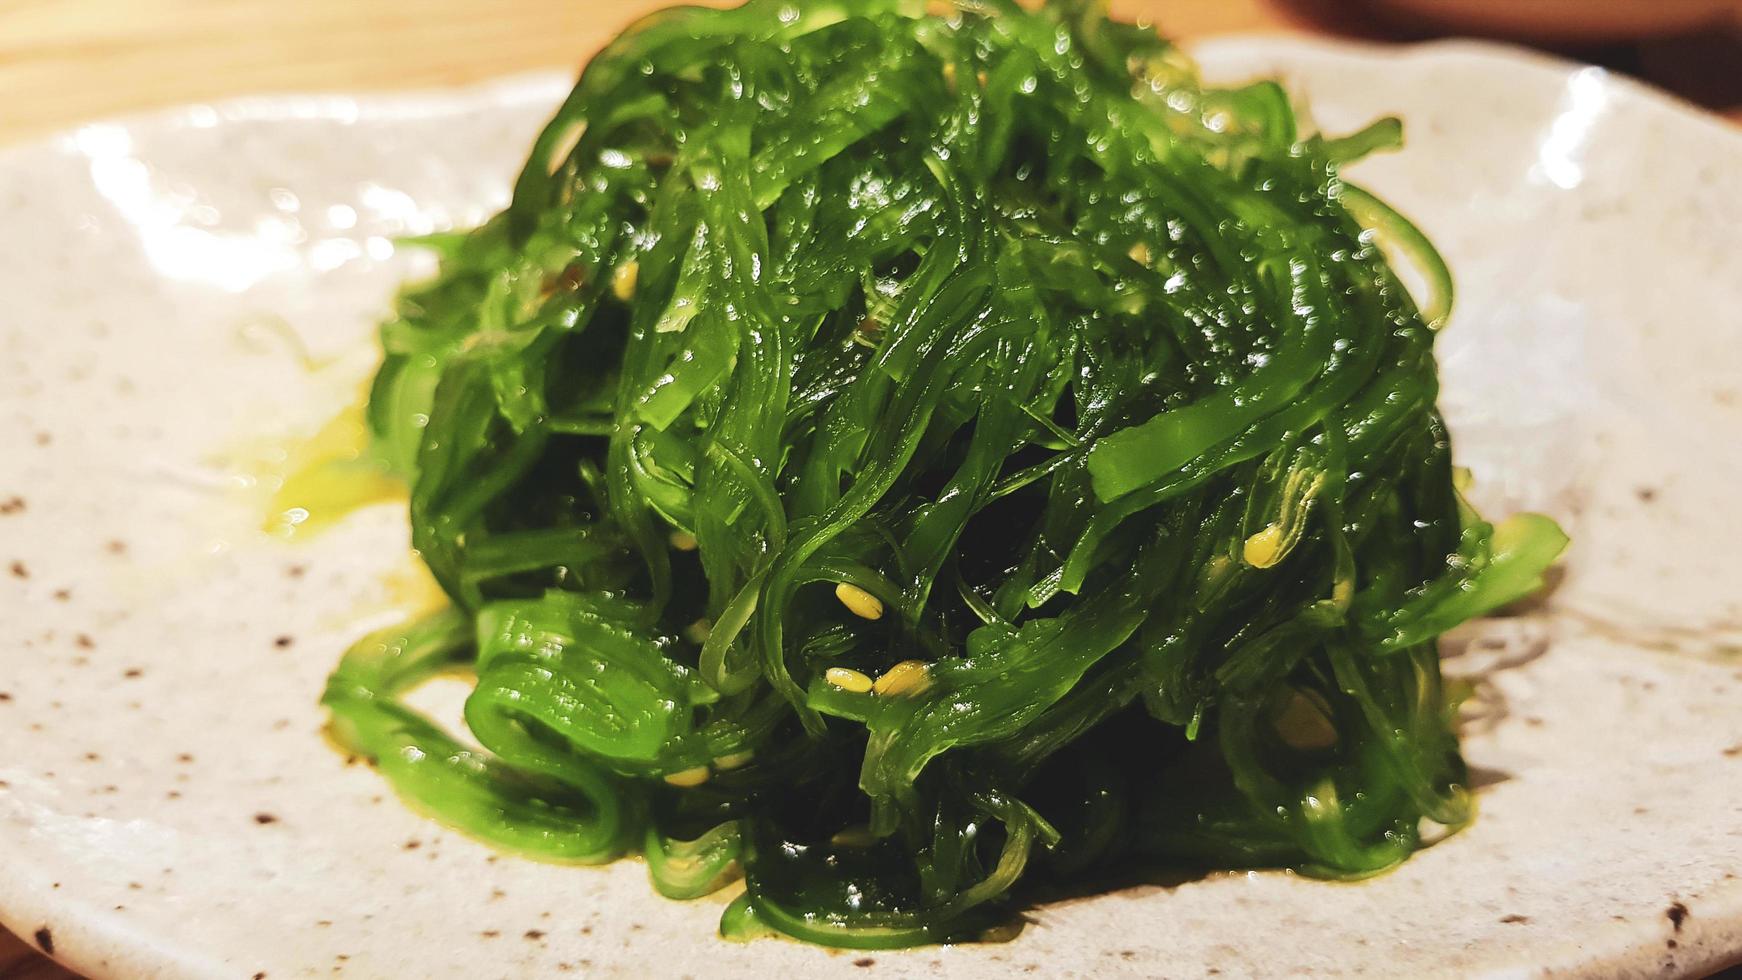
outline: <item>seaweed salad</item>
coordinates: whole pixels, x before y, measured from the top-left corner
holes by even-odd
[[[325,695],[337,741],[367,759],[416,807],[491,844],[541,860],[588,863],[641,853],[660,894],[689,899],[744,881],[722,920],[729,937],[776,931],[827,946],[883,948],[993,936],[1033,896],[1139,863],[1198,868],[1280,867],[1337,879],[1381,872],[1421,847],[1424,829],[1465,825],[1471,807],[1435,642],[1443,631],[1533,592],[1567,539],[1547,517],[1485,522],[1461,500],[1437,396],[1433,341],[1452,300],[1446,267],[1409,222],[1338,174],[1341,163],[1402,141],[1393,118],[1339,139],[1308,133],[1276,83],[1214,89],[1154,30],[1116,22],[1093,0],[1052,0],[1033,10],[1002,0],[754,0],[734,9],[671,8],[638,21],[594,58],[535,145],[506,211],[470,233],[439,238],[440,275],[402,295],[367,408],[375,454],[409,485],[413,544],[451,601],[446,611],[363,640],[342,659]],[[463,740],[408,707],[400,696],[436,673],[471,673]]]

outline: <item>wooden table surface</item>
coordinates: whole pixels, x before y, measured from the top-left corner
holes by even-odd
[[[456,84],[538,67],[575,66],[638,13],[667,4],[658,0],[297,0],[289,3],[264,0],[0,0],[0,143],[61,128],[72,122],[152,106],[190,102],[241,93],[295,90],[350,90]],[[1257,0],[1165,0],[1170,31],[1183,34],[1279,29],[1284,20]],[[1128,15],[1160,4],[1137,0],[1120,4]]]
[[[247,94],[293,91],[345,91],[454,85],[533,68],[577,66],[637,13],[665,4],[660,0],[223,0],[0,0],[0,144],[29,139],[88,120],[155,107]],[[1406,27],[1376,26],[1340,0],[1113,0],[1116,15],[1151,18],[1170,36],[1188,38],[1235,32],[1351,33],[1369,37],[1417,33]],[[1735,37],[1712,31],[1697,37],[1572,52],[1643,76],[1742,121],[1742,48]],[[39,980],[72,976],[36,953],[36,946],[0,930],[0,979]]]

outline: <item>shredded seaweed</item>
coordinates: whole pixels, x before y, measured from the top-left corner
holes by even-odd
[[[1427,240],[1395,211],[1339,178],[1339,165],[1402,140],[1395,119],[1338,140],[1305,133],[1277,84],[1205,88],[1175,46],[1082,0],[1052,0],[1036,11],[980,0],[930,14],[919,0],[754,0],[736,9],[671,8],[636,23],[595,58],[536,144],[507,211],[467,235],[439,240],[440,276],[403,294],[367,411],[378,456],[409,484],[414,545],[452,602],[444,613],[364,640],[345,657],[326,693],[338,742],[371,760],[415,806],[458,828],[532,858],[590,863],[642,851],[660,893],[690,899],[744,877],[722,929],[739,937],[769,930],[832,946],[883,948],[986,936],[1043,883],[1080,883],[1137,861],[1199,867],[1280,867],[1353,878],[1394,866],[1420,845],[1423,821],[1458,828],[1471,814],[1435,637],[1535,590],[1566,539],[1546,517],[1483,523],[1454,490],[1450,441],[1435,406],[1434,331],[1450,311],[1450,276]],[[481,751],[443,732],[398,697],[437,671],[475,675],[464,718]],[[1384,250],[1427,290],[1413,299]]]

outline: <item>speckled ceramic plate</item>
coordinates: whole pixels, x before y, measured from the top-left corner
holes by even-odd
[[[1468,44],[1385,51],[1269,40],[1218,42],[1199,51],[1215,76],[1281,75],[1332,131],[1393,111],[1408,119],[1410,149],[1360,165],[1359,175],[1421,221],[1459,274],[1460,306],[1442,344],[1446,405],[1487,507],[1533,506],[1559,515],[1576,538],[1562,583],[1542,609],[1468,634],[1448,667],[1479,682],[1466,745],[1483,787],[1477,824],[1380,878],[1352,886],[1249,873],[1138,888],[1041,907],[1014,943],[859,955],[772,941],[733,946],[714,937],[718,899],[676,904],[653,896],[638,862],[570,869],[502,858],[407,811],[368,767],[350,766],[322,740],[318,693],[341,649],[404,602],[404,519],[393,506],[374,507],[303,543],[266,537],[245,460],[316,429],[368,374],[371,330],[399,283],[425,269],[393,236],[473,223],[502,205],[519,156],[566,86],[550,76],[438,95],[258,99],[92,127],[0,156],[0,881],[0,921],[87,974],[123,977],[674,975],[1383,975],[1670,974],[1699,972],[1742,954],[1742,524],[1735,507],[1742,466],[1742,134],[1605,73]]]

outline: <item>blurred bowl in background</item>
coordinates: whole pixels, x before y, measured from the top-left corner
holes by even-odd
[[[1549,41],[1606,42],[1681,34],[1716,25],[1742,25],[1742,0],[1367,0],[1371,7],[1397,18],[1426,22],[1434,28]]]

